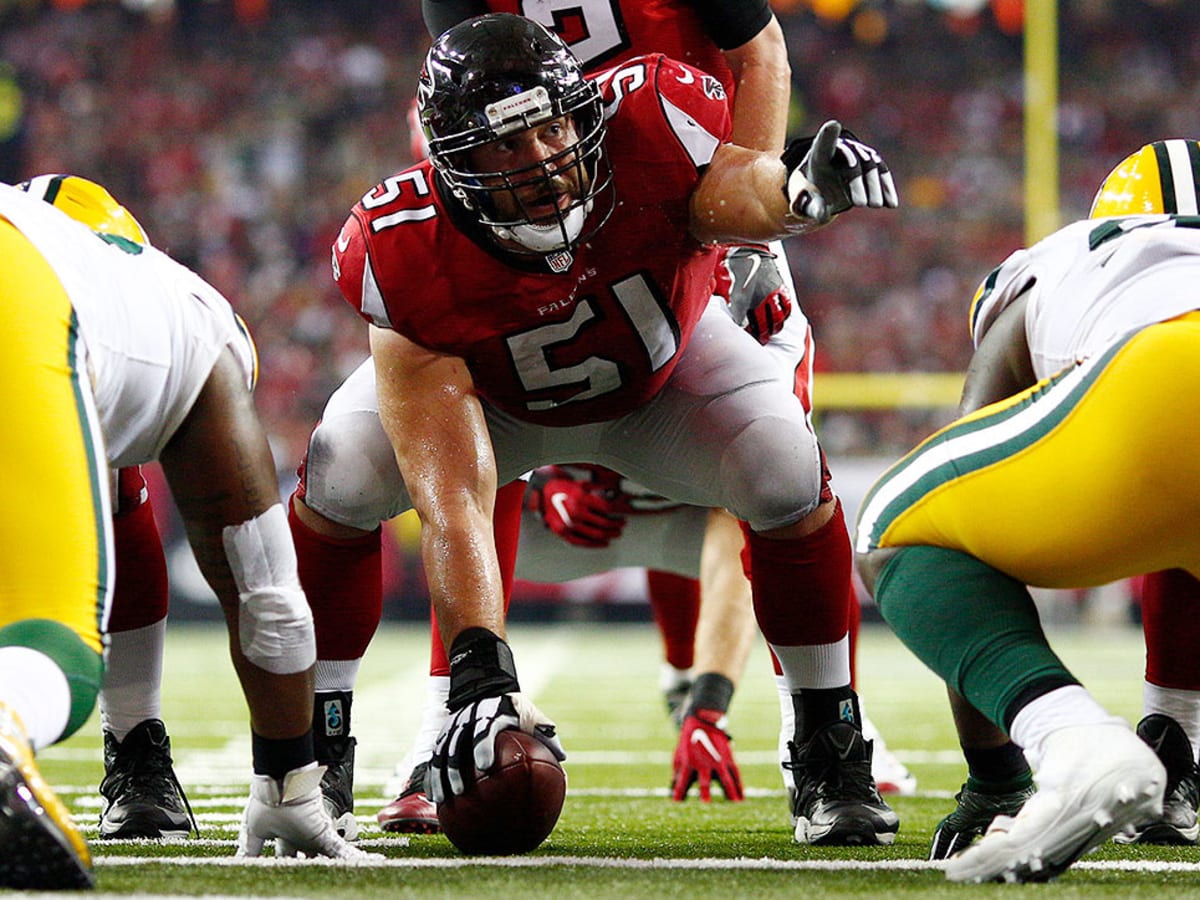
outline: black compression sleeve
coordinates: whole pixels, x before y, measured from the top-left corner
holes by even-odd
[[[767,0],[688,0],[689,4],[701,19],[710,38],[723,50],[736,49],[754,38],[771,21],[772,13]]]

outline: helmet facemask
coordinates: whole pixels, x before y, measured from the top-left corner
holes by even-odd
[[[520,17],[497,15],[481,17],[452,29],[434,44],[422,72],[418,93],[422,122],[429,140],[429,157],[451,192],[511,252],[542,256],[570,250],[591,236],[605,223],[613,208],[611,171],[602,147],[606,129],[598,86],[583,78],[581,66],[560,41],[542,27]],[[573,129],[574,141],[531,165],[502,170],[479,165],[480,149],[532,129],[557,127]],[[472,22],[488,41],[470,42]],[[516,60],[505,48],[517,46]],[[563,195],[570,195],[569,203],[561,205]]]

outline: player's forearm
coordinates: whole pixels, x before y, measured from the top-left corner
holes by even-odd
[[[422,521],[421,547],[428,588],[444,644],[448,648],[464,629],[481,626],[501,637],[505,635],[503,591],[490,513],[480,508],[467,516],[460,516],[449,522]]]
[[[783,238],[801,232],[799,220],[789,217],[790,209],[783,190],[786,173],[782,160],[774,155],[727,143],[718,148],[691,198],[691,233],[705,243],[764,242]]]
[[[1025,331],[1025,311],[1028,297],[1020,297],[1004,310],[987,332],[973,356],[968,368],[959,407],[959,415],[964,415],[1030,387],[1037,381],[1032,364]]]
[[[740,554],[744,539],[738,521],[725,510],[714,510],[710,513],[701,556],[701,605],[696,633],[694,672],[699,673],[716,673],[728,678],[735,686],[739,683],[758,631],[753,609],[750,584],[744,573]]]

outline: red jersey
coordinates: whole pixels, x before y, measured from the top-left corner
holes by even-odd
[[[689,200],[703,167],[732,127],[724,91],[715,78],[656,54],[597,75],[602,86],[608,122],[605,150],[612,164],[616,207],[605,227],[571,253],[523,259],[505,254],[463,220],[462,207],[446,205],[428,160],[390,177],[366,194],[354,208],[334,244],[334,276],[347,301],[371,323],[394,330],[427,349],[464,358],[482,398],[520,419],[546,425],[572,425],[618,417],[644,405],[663,387],[711,296],[710,285],[720,248],[699,243],[689,232]]]
[[[504,12],[526,16],[555,32],[581,61],[588,72],[620,63],[639,55],[656,52],[686,63],[720,79],[732,99],[734,88],[733,76],[723,53],[708,32],[692,5],[684,0],[645,0],[622,4],[614,0],[486,0],[490,12]]]

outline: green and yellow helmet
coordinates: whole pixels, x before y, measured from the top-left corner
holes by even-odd
[[[141,245],[149,245],[150,241],[140,223],[101,185],[80,176],[65,174],[38,175],[17,186],[54,206],[96,232],[120,237]]]
[[[1145,214],[1173,214],[1200,215],[1200,140],[1168,139],[1147,144],[1120,162],[1104,180],[1093,201],[1089,218],[1110,216]]]

